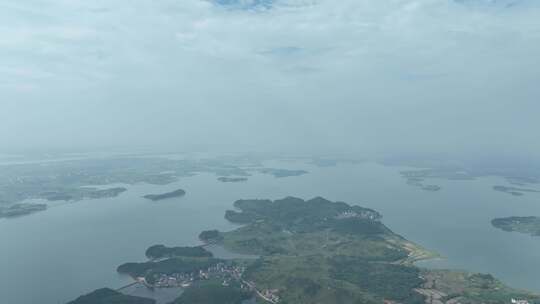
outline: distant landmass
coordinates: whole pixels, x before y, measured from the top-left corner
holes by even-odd
[[[180,197],[184,196],[186,193],[183,189],[179,189],[177,190],[161,194],[150,194],[143,196],[145,198],[153,201],[157,201],[171,198]]]
[[[18,203],[7,207],[0,207],[0,218],[6,218],[22,216],[31,214],[36,212],[43,211],[47,209],[47,205],[45,204],[22,203]]]
[[[427,185],[422,182],[424,182],[424,178],[420,177],[408,176],[407,179],[407,184],[413,186],[420,188],[422,190],[427,191],[431,191],[433,192],[441,190],[441,187],[437,185]]]
[[[161,157],[114,156],[102,158],[94,158],[88,155],[88,158],[52,161],[43,166],[32,163],[23,163],[5,164],[0,171],[0,206],[7,206],[17,203],[23,203],[29,199],[43,199],[51,201],[76,201],[87,199],[113,197],[125,191],[123,187],[104,189],[104,185],[131,185],[141,183],[145,183],[153,185],[165,185],[178,181],[180,177],[192,176],[199,173],[211,173],[220,176],[249,176],[251,172],[257,171],[262,165],[261,161],[253,158],[239,157],[220,157],[204,159],[172,159]]]
[[[531,193],[540,193],[540,191],[532,189],[520,188],[516,187],[502,186],[495,186],[492,188],[496,191],[507,193],[516,196],[521,196],[528,192]]]
[[[220,177],[219,176],[218,181],[223,182],[244,182],[248,180],[248,178],[244,177]]]
[[[146,256],[150,259],[158,259],[175,257],[179,256],[190,257],[211,257],[212,253],[204,248],[200,246],[196,247],[167,247],[163,245],[155,245],[148,248],[146,252]]]
[[[43,198],[49,201],[65,201],[87,199],[95,199],[104,198],[115,197],[124,192],[128,190],[123,187],[117,187],[105,189],[98,189],[90,187],[81,187],[77,189],[67,189],[63,191],[55,191],[45,192],[41,194]]]
[[[308,173],[307,171],[303,170],[299,170],[279,169],[266,168],[258,170],[260,173],[273,175],[274,177],[279,178],[289,177],[294,176],[298,176],[303,175]]]
[[[492,220],[491,222],[494,227],[510,232],[517,232],[527,234],[534,236],[540,236],[540,217],[533,216],[519,217],[513,217],[497,218]]]

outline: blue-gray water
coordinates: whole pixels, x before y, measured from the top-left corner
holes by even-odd
[[[235,228],[223,219],[224,210],[232,207],[233,200],[244,198],[280,198],[290,195],[308,198],[319,196],[374,208],[384,214],[384,222],[395,231],[429,249],[437,251],[448,259],[423,264],[492,273],[512,286],[540,291],[540,281],[536,278],[540,267],[540,239],[514,233],[508,233],[492,228],[489,221],[495,217],[518,215],[540,215],[540,195],[532,193],[517,197],[491,190],[492,186],[506,183],[500,178],[492,177],[469,181],[433,181],[444,188],[438,192],[429,192],[407,185],[398,173],[400,169],[370,163],[341,165],[334,167],[319,168],[295,162],[274,162],[266,165],[274,167],[309,170],[307,175],[279,179],[268,175],[255,175],[244,183],[220,183],[213,174],[203,174],[183,179],[177,183],[165,186],[141,185],[127,186],[130,190],[116,198],[84,201],[57,206],[43,212],[24,217],[0,221],[0,303],[19,304],[54,304],[63,303],[91,290],[105,286],[117,288],[131,282],[129,278],[117,275],[115,269],[119,264],[129,261],[143,261],[146,247],[159,243],[170,245],[198,245],[197,236],[201,230],[213,228],[225,230]],[[153,202],[139,198],[143,194],[165,192],[179,187],[186,189],[187,195],[182,198]]]

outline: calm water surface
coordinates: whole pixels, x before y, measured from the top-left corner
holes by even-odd
[[[296,162],[269,162],[267,166],[311,171],[307,175],[279,179],[266,175],[255,175],[244,183],[220,183],[213,174],[203,174],[183,179],[178,183],[162,186],[141,184],[133,186],[127,185],[128,191],[116,198],[84,201],[56,206],[46,211],[17,219],[0,220],[0,294],[4,304],[53,304],[64,303],[97,288],[104,287],[118,288],[131,282],[128,277],[118,275],[115,270],[118,265],[130,261],[143,261],[146,247],[159,243],[170,245],[197,245],[199,232],[206,229],[230,230],[236,227],[223,219],[224,213],[237,198],[267,198],[276,199],[291,195],[307,199],[318,196],[373,208],[381,212],[387,225],[403,236],[443,255],[447,259],[420,263],[432,267],[456,268],[493,274],[512,286],[540,291],[540,281],[536,278],[540,267],[540,239],[514,233],[508,233],[492,228],[489,221],[495,217],[518,215],[540,215],[540,195],[532,193],[519,197],[493,191],[491,186],[506,183],[496,176],[472,181],[433,181],[443,187],[441,191],[429,192],[407,185],[398,173],[402,168],[387,167],[371,163],[341,165],[334,167],[319,168]],[[146,201],[140,197],[145,194],[165,192],[183,187],[188,193],[185,197],[157,202]]]

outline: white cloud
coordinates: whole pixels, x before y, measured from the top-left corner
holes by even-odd
[[[500,105],[531,105],[538,97],[538,80],[540,45],[540,4],[534,1],[521,1],[511,6],[488,2],[462,3],[446,0],[277,0],[259,10],[246,3],[231,7],[198,0],[129,1],[37,0],[32,1],[4,0],[0,7],[0,79],[2,95],[18,101],[41,98],[41,102],[50,104],[100,102],[110,108],[125,107],[125,102],[136,99],[141,110],[133,115],[142,115],[148,108],[161,104],[165,108],[186,110],[193,117],[182,120],[171,118],[168,124],[195,134],[202,128],[209,128],[208,140],[219,142],[220,126],[231,121],[235,129],[244,129],[243,118],[254,117],[251,127],[241,138],[250,138],[252,130],[259,128],[261,136],[277,136],[273,129],[255,124],[271,114],[294,129],[296,120],[305,120],[282,140],[290,145],[298,141],[293,134],[305,132],[306,125],[332,145],[359,140],[381,146],[422,145],[447,145],[443,140],[434,140],[431,121],[418,117],[428,108],[441,128],[440,134],[453,137],[465,147],[474,143],[449,131],[457,118],[464,129],[477,128],[474,114],[479,109],[493,109],[494,118],[509,115],[516,121],[531,113],[521,113],[514,108],[504,109]],[[501,130],[494,119],[487,127],[478,127],[478,135],[512,134],[516,129]],[[408,143],[385,123],[400,124],[400,131],[415,134]],[[14,127],[25,123],[8,118],[18,115],[14,111],[2,123]],[[21,88],[31,88],[36,94],[21,94]],[[320,124],[313,117],[327,116]],[[402,114],[416,117],[413,123]],[[342,139],[333,139],[333,134],[342,134]],[[297,115],[283,116],[285,110]],[[511,139],[521,144],[520,136]]]

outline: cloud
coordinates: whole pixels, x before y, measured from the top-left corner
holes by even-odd
[[[237,1],[168,0],[114,1],[52,0],[30,1],[4,0],[0,7],[0,61],[0,82],[4,103],[12,104],[0,115],[0,145],[21,146],[57,132],[54,145],[84,145],[99,142],[103,145],[128,145],[136,142],[159,145],[173,144],[177,147],[206,145],[222,149],[269,149],[277,146],[295,149],[327,149],[365,151],[442,150],[495,150],[510,146],[517,150],[540,150],[525,134],[538,126],[531,117],[540,110],[536,102],[539,96],[538,79],[540,44],[540,4],[534,1],[368,0],[313,0]],[[24,116],[27,105],[47,115]],[[71,133],[65,129],[65,124],[83,124]],[[70,116],[65,118],[59,109],[70,108]],[[505,137],[504,143],[482,139]],[[24,136],[15,136],[8,131],[15,129]],[[47,120],[58,121],[42,129]],[[84,117],[95,117],[96,121],[85,121]]]

